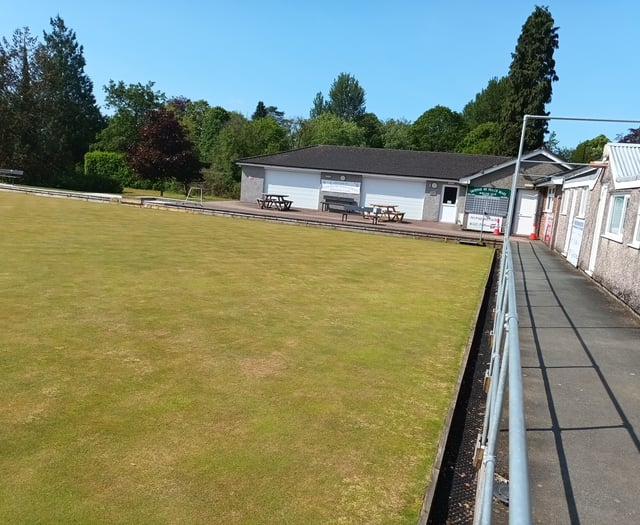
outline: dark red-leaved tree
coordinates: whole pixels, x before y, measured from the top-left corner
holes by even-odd
[[[631,128],[627,134],[623,136],[618,138],[620,143],[629,143],[640,144],[640,128]]]
[[[174,179],[182,183],[186,195],[190,183],[200,179],[200,165],[192,143],[188,140],[185,129],[181,125],[172,111],[163,107],[156,110],[149,111],[145,116],[142,124],[138,129],[137,140],[127,154],[128,163],[138,176],[158,183],[160,187],[160,193],[162,197],[167,181]]]

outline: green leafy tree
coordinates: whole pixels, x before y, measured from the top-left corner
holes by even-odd
[[[84,156],[103,124],[102,118],[93,93],[93,84],[84,71],[86,63],[83,54],[83,47],[77,43],[75,32],[67,28],[61,16],[49,20],[52,28],[50,33],[44,32],[44,45],[40,47],[37,57],[40,64],[42,79],[40,96],[42,97],[40,123],[46,145],[46,162],[49,173],[53,176],[73,173],[75,165],[82,163]]]
[[[324,98],[323,94],[319,91],[314,98],[312,108],[310,112],[310,118],[316,118],[324,113],[328,112],[328,102]]]
[[[348,122],[358,121],[366,112],[365,97],[365,92],[355,77],[347,73],[341,73],[334,81],[329,92],[328,111]]]
[[[457,151],[460,153],[489,155],[495,155],[498,148],[499,132],[498,124],[495,122],[486,122],[477,126],[466,135],[459,144]]]
[[[96,141],[92,146],[92,150],[112,151],[125,153],[136,141],[138,134],[138,129],[142,123],[145,116],[149,111],[156,110],[166,103],[166,96],[161,91],[154,91],[154,82],[149,81],[145,86],[141,83],[125,85],[123,81],[115,82],[111,79],[108,85],[104,87],[106,108],[116,111],[108,120],[107,125],[99,134]]]
[[[285,119],[284,115],[285,115],[284,111],[279,111],[277,106],[265,106],[263,102],[259,101],[256,107],[256,110],[252,116],[252,120],[257,120],[257,119],[270,117],[274,119],[277,123],[287,129],[289,128],[289,122]]]
[[[558,47],[558,28],[554,26],[554,20],[547,7],[536,6],[534,11],[528,18],[522,28],[511,63],[508,76],[508,90],[499,120],[500,134],[500,153],[507,155],[514,155],[518,152],[524,115],[547,115],[545,109],[552,97],[552,82],[559,80],[555,70],[554,52]],[[529,151],[542,147],[547,127],[547,120],[531,120],[525,136],[525,150]]]
[[[466,104],[463,110],[462,114],[468,128],[472,129],[481,124],[489,122],[498,122],[503,103],[508,91],[508,84],[507,77],[503,77],[499,79],[494,77],[488,81],[487,87],[475,96],[474,100]]]
[[[182,184],[186,195],[190,183],[201,178],[200,173],[200,165],[192,144],[188,139],[185,130],[180,124],[173,111],[163,107],[158,109],[147,112],[139,129],[137,138],[127,154],[127,161],[136,174],[142,178],[156,182],[159,186],[162,196],[166,183],[170,180],[174,179]]]
[[[168,100],[167,107],[174,112],[180,123],[186,129],[188,138],[194,145],[199,157],[200,161],[205,164],[210,163],[210,156],[212,145],[220,131],[229,117],[229,113],[221,107],[212,107],[204,100],[193,102],[183,97],[178,97]]]
[[[256,120],[260,118],[266,118],[269,114],[267,109],[263,101],[259,101],[254,112],[252,116],[252,120]]]
[[[201,163],[206,164],[210,163],[214,145],[221,130],[228,121],[230,117],[230,112],[219,106],[212,107],[204,100],[200,100],[193,102],[185,99],[184,104],[180,104],[182,109],[176,108],[175,111],[180,122],[187,131],[189,139],[194,145]],[[174,107],[173,100],[169,102],[170,107]]]
[[[383,127],[382,123],[374,113],[366,113],[358,119],[357,124],[364,132],[364,141],[366,146],[374,148],[383,148]]]
[[[462,115],[444,106],[439,105],[426,111],[413,123],[411,130],[412,140],[414,149],[426,151],[455,152],[459,143],[465,135],[467,130]]]
[[[167,109],[173,111],[176,117],[185,130],[187,134],[188,139],[197,147],[199,136],[201,132],[203,115],[206,110],[209,106],[207,102],[203,100],[193,102],[189,99],[185,97],[175,97],[168,100],[166,105]]]
[[[111,79],[106,87],[104,87],[105,94],[105,103],[107,108],[116,110],[116,112],[125,111],[133,115],[137,118],[142,119],[151,110],[157,109],[166,102],[166,97],[164,93],[153,89],[155,84],[152,80],[143,85],[140,83],[126,85],[123,81],[115,82]]]
[[[269,154],[287,150],[289,147],[289,137],[286,129],[282,127],[274,117],[268,116],[248,123],[247,135],[248,141],[248,146],[247,150],[249,155],[258,155]]]
[[[602,155],[605,145],[611,141],[606,136],[601,134],[595,138],[581,142],[576,147],[571,156],[571,162],[582,163],[588,163],[602,158]]]
[[[555,131],[551,131],[543,147],[558,157],[567,162],[570,162],[573,154],[574,150],[570,148],[561,146],[558,139]]]
[[[232,118],[232,113],[228,111],[220,106],[216,106],[207,109],[203,114],[202,125],[198,142],[197,147],[200,158],[203,162],[211,163],[215,148],[220,133],[224,127]]]
[[[403,150],[408,150],[413,149],[411,130],[412,123],[405,119],[389,119],[382,123],[382,139],[384,148]]]
[[[341,73],[334,80],[330,88],[328,100],[325,100],[322,92],[318,92],[315,96],[310,114],[311,119],[315,119],[329,112],[347,122],[356,122],[364,116],[366,112],[365,97],[365,92],[355,77],[347,73]]]
[[[281,126],[274,118],[270,116],[249,121],[243,116],[235,112],[230,114],[229,119],[218,135],[212,154],[211,170],[207,177],[209,184],[217,194],[227,195],[237,197],[239,192],[240,175],[241,171],[236,162],[239,158],[274,153],[285,150],[289,148],[289,137],[286,129]]]
[[[208,184],[216,195],[235,196],[239,191],[238,182],[240,178],[240,171],[234,162],[238,159],[249,156],[249,121],[242,115],[236,112],[227,113],[227,120],[218,132],[211,152],[211,168],[205,176]]]
[[[325,113],[314,119],[310,119],[302,122],[296,134],[295,141],[298,147],[303,147],[315,145],[332,145],[355,146],[365,146],[365,133],[363,129],[354,122],[348,122],[337,116],[332,113]]]

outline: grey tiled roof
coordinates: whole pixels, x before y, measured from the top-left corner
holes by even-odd
[[[236,162],[241,165],[251,165],[308,169],[337,172],[433,178],[438,179],[455,180],[509,160],[511,157],[449,153],[336,146],[321,145],[273,154],[240,159]]]

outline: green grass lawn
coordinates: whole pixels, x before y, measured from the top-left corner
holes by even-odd
[[[262,222],[0,192],[0,219],[2,343],[0,350],[0,523],[348,524],[415,523],[469,334],[489,269],[492,251],[476,247]]]

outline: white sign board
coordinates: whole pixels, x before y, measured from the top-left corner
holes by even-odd
[[[489,232],[494,232],[497,230],[501,231],[503,218],[498,216],[484,215],[484,224],[483,222],[483,214],[468,214],[467,219],[467,229],[471,230]]]
[[[321,184],[321,190],[324,192],[344,193],[353,194],[359,194],[361,182],[333,180],[322,179]]]

